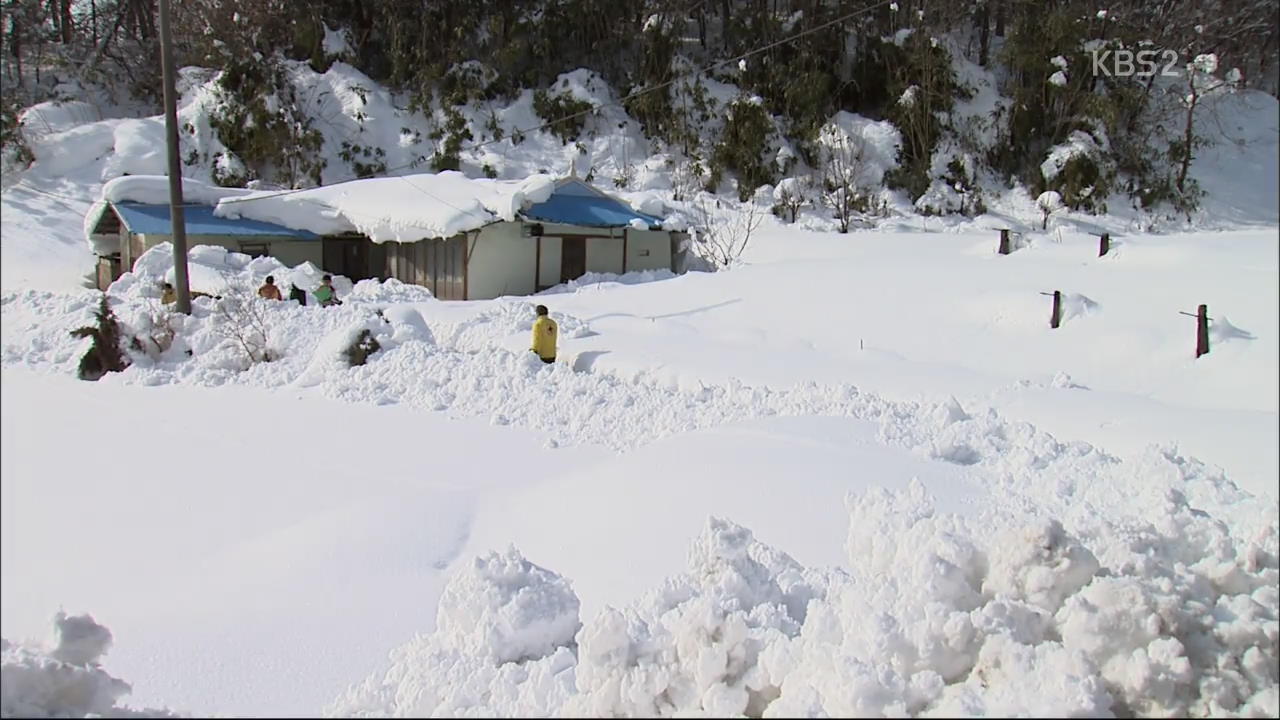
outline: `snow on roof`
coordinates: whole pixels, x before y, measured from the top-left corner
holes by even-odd
[[[357,180],[298,191],[256,191],[218,187],[184,178],[184,198],[187,203],[213,206],[211,214],[198,207],[188,207],[188,232],[194,234],[252,234],[309,237],[359,232],[375,242],[413,242],[424,239],[449,237],[493,223],[521,218],[597,227],[659,227],[663,221],[658,217],[632,209],[628,204],[573,177],[556,182],[550,175],[538,174],[521,181],[473,179],[454,171]],[[131,214],[125,221],[132,232],[171,233],[166,176],[131,176],[116,179],[103,186],[102,199],[86,216],[85,235],[90,240],[107,201]],[[130,203],[152,208],[128,210]],[[202,223],[198,231],[191,226],[196,221]],[[135,229],[138,222],[150,229]]]
[[[524,205],[543,202],[551,196],[556,184],[549,175],[534,175],[522,181],[503,181],[468,178],[459,172],[447,171],[436,174],[425,173],[393,177],[365,179],[291,193],[261,192],[226,198],[218,202],[215,214],[221,217],[248,218],[323,234],[358,232],[377,242],[412,242],[429,238],[445,238],[503,220],[515,220]]]
[[[521,213],[524,217],[550,222],[593,227],[623,227],[628,226],[647,229],[659,226],[663,223],[661,218],[634,210],[626,203],[593,188],[586,183],[574,177],[559,182],[553,194],[543,202],[533,204]]]
[[[271,223],[253,220],[216,217],[212,206],[189,206],[183,209],[187,236],[211,235],[257,237],[283,237],[318,241],[319,236],[306,230],[298,230]],[[121,202],[114,204],[117,212],[129,231],[134,233],[172,235],[171,208],[167,205]]]
[[[115,252],[115,247],[96,247],[92,235],[109,203],[133,203],[149,205],[169,205],[169,177],[161,175],[129,175],[113,179],[103,185],[98,201],[93,204],[86,214],[83,224],[84,236],[96,252],[105,253]],[[182,186],[184,203],[212,206],[223,198],[249,194],[251,191],[235,188],[224,188],[193,179],[183,177]],[[171,233],[171,228],[164,230],[134,230],[134,232],[156,232]],[[189,230],[193,215],[188,208],[187,221]],[[166,207],[164,216],[165,226],[169,225],[168,210]]]

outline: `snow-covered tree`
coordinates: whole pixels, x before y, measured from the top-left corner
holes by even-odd
[[[775,202],[775,213],[785,217],[790,222],[795,223],[799,210],[810,202],[812,189],[810,179],[803,177],[789,177],[780,181],[773,191],[773,198]]]
[[[1217,77],[1218,59],[1214,53],[1197,55],[1185,68],[1185,92],[1180,98],[1185,120],[1182,138],[1171,148],[1179,167],[1175,186],[1181,194],[1187,192],[1186,183],[1190,164],[1194,157],[1194,148],[1201,142],[1195,133],[1195,113],[1201,102],[1209,97],[1234,90],[1239,85],[1241,78],[1239,70],[1234,68],[1223,78]]]
[[[1061,196],[1058,192],[1050,190],[1040,194],[1035,203],[1042,213],[1042,229],[1047,229],[1047,223],[1051,214],[1060,210],[1064,207]]]
[[[818,139],[821,186],[821,202],[832,211],[833,217],[838,221],[840,233],[848,232],[851,220],[865,204],[866,186],[870,177],[870,169],[865,161],[866,155],[865,138],[834,124],[823,127]]]

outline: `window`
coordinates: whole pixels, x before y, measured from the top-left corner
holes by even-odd
[[[240,245],[240,252],[254,257],[263,257],[269,255],[269,244],[257,242],[251,243],[243,241]]]

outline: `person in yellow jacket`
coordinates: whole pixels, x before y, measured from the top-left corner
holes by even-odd
[[[536,310],[537,317],[533,325],[532,334],[532,345],[531,349],[545,363],[554,363],[556,358],[556,352],[558,329],[557,323],[548,316],[548,309],[543,305],[537,305]]]

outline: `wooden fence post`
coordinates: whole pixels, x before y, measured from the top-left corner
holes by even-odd
[[[1000,229],[1000,237],[998,253],[1002,255],[1007,255],[1011,253],[1010,234],[1010,229]]]
[[[1110,238],[1109,233],[1103,232],[1100,237],[1099,252],[1099,257],[1105,256],[1109,252],[1110,246]]]
[[[1056,290],[1053,293],[1041,292],[1042,295],[1051,295],[1053,299],[1050,322],[1051,329],[1056,329],[1060,327],[1061,319],[1061,292]]]
[[[1207,304],[1202,304],[1198,306],[1197,319],[1197,333],[1196,356],[1198,358],[1203,355],[1208,354],[1210,349],[1209,344],[1208,327]]]

